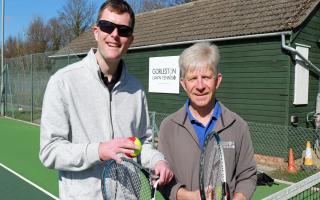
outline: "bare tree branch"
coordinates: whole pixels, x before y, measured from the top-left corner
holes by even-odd
[[[48,45],[49,37],[49,29],[48,27],[44,22],[42,18],[38,16],[33,19],[30,24],[27,31],[27,44],[28,52],[33,53],[37,53],[46,51],[48,48],[47,43]]]
[[[94,17],[96,10],[96,6],[92,3],[94,2],[89,2],[85,0],[66,0],[66,4],[62,7],[62,11],[60,12],[59,13],[59,17],[62,21],[64,29],[64,35],[69,41],[77,37],[82,33],[87,30],[90,29],[94,22]]]

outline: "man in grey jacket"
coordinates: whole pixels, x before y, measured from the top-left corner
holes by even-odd
[[[44,97],[41,122],[40,147],[39,158],[46,167],[59,170],[59,195],[61,199],[69,199],[98,200],[102,198],[100,177],[103,169],[103,161],[111,159],[121,162],[120,155],[127,153],[131,155],[138,147],[127,138],[134,135],[142,140],[141,164],[146,167],[155,169],[155,173],[160,176],[160,185],[169,182],[173,175],[161,153],[153,148],[152,144],[147,139],[151,134],[146,97],[142,86],[137,79],[127,73],[127,67],[122,58],[133,41],[133,32],[135,20],[133,11],[127,2],[119,0],[108,0],[100,7],[97,24],[93,29],[95,39],[98,45],[97,50],[91,49],[85,58],[60,70],[51,77],[48,83]]]
[[[200,199],[199,186],[199,175],[200,157],[205,138],[207,134],[214,130],[219,133],[224,151],[227,183],[229,184],[231,196],[233,200],[243,200],[250,199],[256,187],[256,164],[253,156],[254,154],[251,140],[247,123],[236,114],[231,111],[215,98],[215,94],[222,80],[222,76],[217,67],[219,60],[219,52],[217,47],[208,43],[198,43],[183,51],[180,57],[179,62],[181,77],[181,84],[188,96],[186,103],[181,109],[167,117],[162,123],[160,127],[159,138],[159,149],[165,156],[175,176],[170,183],[165,187],[164,194],[172,199],[195,200]]]

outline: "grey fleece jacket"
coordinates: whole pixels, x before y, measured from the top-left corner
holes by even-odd
[[[199,171],[201,151],[196,133],[187,115],[185,106],[162,121],[159,134],[159,150],[163,153],[171,168],[175,176],[171,182],[162,189],[163,194],[171,199],[176,199],[177,192],[180,187],[184,187],[189,190],[193,191],[199,189]],[[256,163],[253,157],[254,153],[247,123],[240,117],[228,109],[221,103],[221,115],[216,124],[215,131],[220,133],[221,143],[224,150],[227,182],[229,184],[231,195],[235,192],[242,192],[249,200],[256,188],[256,182],[257,178],[256,173],[257,172]]]
[[[125,64],[123,64],[123,70],[119,81],[110,93],[101,78],[99,68],[94,54],[94,50],[90,50],[87,56],[82,60],[66,67],[55,73],[49,80],[44,97],[43,104],[41,121],[40,146],[39,158],[46,167],[59,170],[59,194],[61,199],[98,200],[102,198],[100,177],[103,169],[103,162],[99,160],[98,149],[99,143],[118,137],[138,136],[143,142],[141,157],[142,166],[153,168],[158,160],[164,160],[163,154],[154,149],[150,141],[151,130],[149,126],[149,120],[147,103],[144,91],[141,84],[135,78],[128,74]]]

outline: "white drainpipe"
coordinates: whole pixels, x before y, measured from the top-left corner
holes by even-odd
[[[319,128],[320,128],[320,69],[312,63],[294,48],[286,45],[285,42],[285,36],[283,33],[281,36],[282,46],[282,48],[289,51],[291,53],[297,55],[304,61],[307,66],[312,67],[317,74],[319,78],[318,85],[318,92],[316,102],[316,111],[314,117],[315,117],[316,127]]]
[[[281,34],[282,44],[282,48],[283,48],[289,51],[294,54],[298,55],[307,65],[307,66],[311,66],[316,72],[319,77],[320,75],[320,69],[312,63],[294,48],[286,45],[285,42],[285,35],[283,34]]]

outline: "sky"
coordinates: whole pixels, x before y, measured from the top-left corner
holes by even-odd
[[[10,36],[18,37],[24,40],[26,31],[30,23],[35,17],[40,16],[46,23],[50,19],[54,17],[58,17],[58,13],[66,3],[69,0],[1,0],[0,7],[1,16],[0,17],[0,42],[2,39],[2,23],[1,25],[2,17],[2,2],[4,2],[4,9],[5,7],[4,16],[4,42]],[[94,2],[97,7],[97,13],[100,6],[105,0],[86,0],[89,2]],[[127,2],[131,4],[132,8],[135,5],[141,5],[141,0],[127,0]],[[168,4],[174,0],[163,0]]]
[[[58,16],[58,13],[66,3],[66,0],[1,0],[0,6],[1,8],[0,24],[2,19],[2,1],[4,1],[4,9],[5,7],[4,16],[4,40],[5,42],[9,35],[24,38],[28,26],[32,20],[37,16],[41,16],[45,22],[50,19]],[[97,8],[101,5],[104,0],[93,0],[96,2]],[[2,33],[2,24],[0,26],[1,31]],[[0,37],[1,42],[2,37]]]

